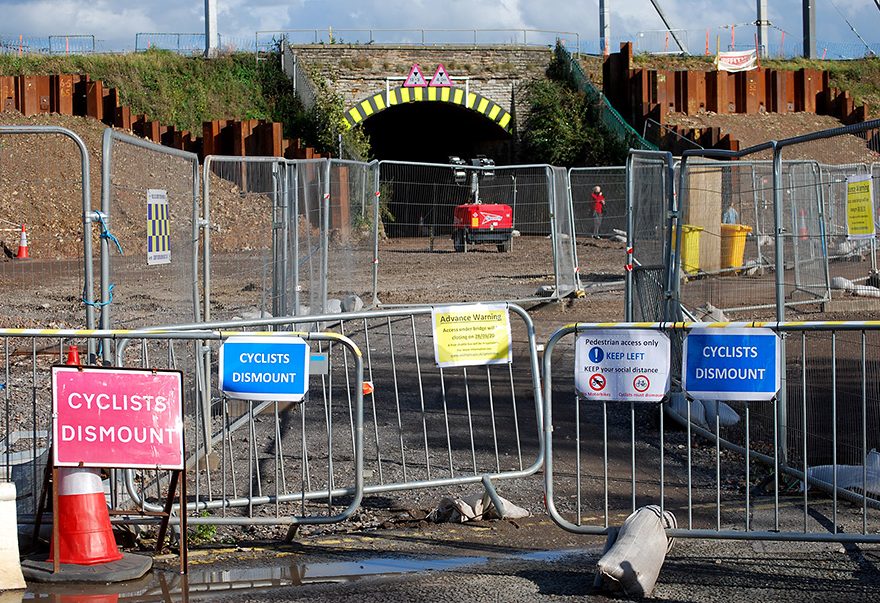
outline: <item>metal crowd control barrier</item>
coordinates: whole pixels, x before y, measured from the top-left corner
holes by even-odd
[[[566,530],[586,534],[607,534],[639,506],[654,503],[678,516],[678,529],[666,530],[670,537],[799,541],[880,542],[880,431],[875,421],[880,409],[880,353],[880,321],[863,322],[638,323],[574,324],[559,328],[548,340],[543,362],[544,390],[545,483],[547,508],[554,521]],[[680,334],[706,327],[768,328],[787,339],[787,405],[781,395],[771,402],[728,402],[688,400],[683,392],[672,393],[662,405],[619,402],[590,402],[576,395],[572,384],[573,337],[588,329],[644,329]]]
[[[336,331],[364,350],[366,392],[365,495],[407,490],[481,484],[490,496],[496,496],[492,481],[527,477],[539,471],[544,457],[541,433],[541,394],[534,326],[527,312],[515,304],[503,304],[522,321],[511,321],[513,344],[511,364],[449,368],[434,365],[431,307],[405,308],[341,314],[207,323],[197,327],[211,330],[262,328]],[[223,509],[234,499],[238,505],[249,499],[246,494],[231,495],[234,482],[245,482],[230,465],[219,467],[201,465],[195,491],[198,509]],[[311,395],[325,400],[325,429],[346,429],[352,421],[347,405],[351,387],[341,401],[331,393],[339,383],[348,383],[343,373],[349,368],[343,361],[332,362]],[[205,416],[211,420],[213,447],[226,451],[239,429],[260,430],[252,416],[229,414],[224,400],[214,397]],[[307,469],[305,490],[296,495],[306,500],[347,495],[348,491],[331,485],[345,473],[343,465],[336,462],[329,494],[326,483],[316,487],[314,467]],[[305,447],[312,452],[330,444],[316,441],[314,431]],[[262,426],[277,437],[282,437],[286,424]],[[163,329],[191,329],[195,325],[180,325]],[[254,406],[254,414],[270,407]],[[256,497],[251,502],[265,502],[265,497]],[[317,350],[322,353],[333,349],[329,346]],[[339,448],[338,438],[331,447]]]
[[[321,351],[337,380],[328,383],[318,368],[310,374],[313,391],[300,403],[258,402],[226,399],[213,385],[210,392],[217,404],[205,414],[201,398],[204,389],[197,359],[210,351],[208,342],[222,342],[237,331],[193,330],[172,332],[164,331],[0,329],[4,439],[0,441],[0,462],[7,480],[14,480],[19,488],[18,512],[26,520],[36,514],[39,491],[52,434],[51,366],[70,343],[97,339],[117,343],[117,365],[135,368],[178,369],[183,371],[185,455],[188,481],[194,484],[195,500],[186,507],[194,515],[187,523],[223,525],[284,524],[325,524],[344,520],[355,512],[363,495],[363,357],[360,349],[346,336],[329,333],[246,333],[269,341],[278,335],[299,336]],[[124,523],[151,523],[155,519],[139,517],[137,511],[160,511],[167,492],[167,473],[150,470],[115,470],[110,481],[112,507],[132,512],[120,520]],[[202,424],[217,426],[214,442],[220,450],[212,454],[203,435]],[[220,499],[210,493],[211,471],[204,468],[209,462],[227,497]],[[347,432],[333,425],[333,417],[345,413]],[[306,503],[312,500],[327,500],[326,510]],[[200,488],[206,480],[209,488],[207,497]],[[246,467],[247,475],[240,475],[235,467]],[[208,516],[207,511],[220,511],[219,516]]]

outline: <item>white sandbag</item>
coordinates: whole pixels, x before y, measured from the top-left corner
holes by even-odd
[[[665,529],[677,527],[673,513],[667,511],[663,514],[658,506],[650,505],[639,509],[628,517],[621,528],[613,545],[602,557],[597,564],[599,572],[608,586],[622,590],[628,596],[640,597],[651,595],[667,553],[671,548],[672,540],[667,538]]]
[[[502,516],[486,493],[456,498],[445,497],[441,500],[436,509],[430,512],[427,519],[436,523],[448,522],[453,523],[462,523],[473,520],[494,519],[516,519],[530,516],[530,512],[501,497],[499,499],[504,508]]]
[[[704,416],[706,423],[714,429],[715,423],[716,411],[718,414],[719,424],[724,427],[735,425],[740,421],[740,417],[736,411],[723,401],[709,400],[702,400],[702,404],[704,409]]]
[[[850,291],[854,288],[854,283],[850,280],[840,276],[833,276],[830,284],[832,289]]]
[[[683,419],[688,420],[688,408],[686,399],[686,395],[682,392],[674,392],[670,394],[670,408]],[[708,427],[706,421],[704,408],[702,404],[699,400],[690,400],[690,407],[691,411],[690,418],[691,423],[703,427]]]
[[[0,482],[0,592],[11,590],[24,589],[26,585],[22,572],[19,558],[16,505],[16,489],[14,483]]]
[[[837,487],[845,489],[860,489],[864,486],[869,493],[880,493],[880,453],[873,449],[866,455],[865,466],[867,470],[866,475],[862,465],[837,465]],[[823,465],[807,468],[807,476],[821,481],[830,485],[834,483],[834,465]],[[866,476],[866,483],[862,482]],[[803,483],[800,488],[803,490]]]
[[[853,287],[852,292],[854,295],[864,297],[880,297],[880,290],[875,287],[864,285],[857,285]]]

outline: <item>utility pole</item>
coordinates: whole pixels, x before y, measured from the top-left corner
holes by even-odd
[[[815,33],[816,29],[815,16],[815,7],[814,0],[803,0],[803,7],[802,11],[803,21],[803,58],[816,59],[816,46]]]
[[[205,0],[205,56],[211,58],[215,57],[218,52],[219,42],[217,28],[217,0]]]
[[[767,0],[757,0],[757,18],[756,22],[758,54],[762,57],[767,56],[769,47],[768,30],[770,22],[767,18]]]
[[[610,11],[608,7],[609,0],[599,0],[599,37],[600,49],[603,55],[607,57],[610,53]]]

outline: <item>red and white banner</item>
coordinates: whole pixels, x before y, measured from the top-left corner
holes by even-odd
[[[180,371],[160,370],[143,370],[91,367],[53,366],[52,371],[54,426],[54,462],[59,467],[110,467],[183,469],[182,379]]]
[[[719,52],[715,59],[714,63],[719,71],[737,72],[751,70],[757,67],[757,51],[753,49],[748,51],[741,51]]]

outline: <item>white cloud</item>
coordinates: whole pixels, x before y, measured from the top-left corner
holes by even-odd
[[[598,44],[598,0],[449,0],[442,3],[426,0],[295,0],[287,3],[276,0],[217,0],[219,32],[227,39],[236,39],[241,46],[253,40],[255,31],[293,29],[352,32],[346,39],[365,41],[368,29],[410,29],[415,39],[420,29],[533,29],[578,32],[583,43]],[[0,34],[7,37],[20,35],[41,36],[81,33],[93,34],[116,48],[133,47],[136,32],[203,32],[203,1],[158,0],[146,3],[141,0],[96,0],[88,2],[69,0],[0,0]],[[755,2],[719,2],[715,0],[658,0],[673,28],[687,30],[692,44],[702,49],[707,28],[714,43],[715,36],[724,34],[723,44],[729,43],[729,29],[721,26],[755,22]],[[639,31],[662,30],[664,26],[649,0],[607,0],[614,40],[634,37]],[[869,0],[836,0],[836,5],[869,42],[880,42],[880,11]],[[801,38],[801,0],[775,0],[769,3],[769,17],[779,40],[783,29],[787,32],[787,44],[796,44]],[[817,3],[817,36],[818,40],[860,45],[839,12],[829,3]],[[743,31],[736,44],[746,44],[754,29],[740,26]]]

